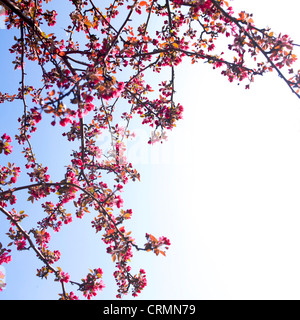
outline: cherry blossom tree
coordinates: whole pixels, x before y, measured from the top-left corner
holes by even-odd
[[[293,50],[296,45],[287,34],[276,34],[268,28],[256,26],[252,14],[245,12],[235,13],[229,0],[124,0],[104,1],[88,0],[68,0],[71,8],[61,34],[56,21],[60,13],[54,9],[54,0],[0,0],[6,19],[6,28],[18,33],[10,50],[15,70],[20,74],[20,82],[16,84],[16,91],[11,93],[0,92],[0,102],[8,106],[11,101],[19,101],[23,107],[23,113],[18,116],[19,128],[13,138],[4,131],[0,133],[0,152],[3,164],[6,155],[13,154],[13,142],[22,146],[26,165],[22,168],[16,163],[7,162],[0,166],[0,212],[8,219],[10,226],[6,234],[9,244],[0,244],[0,265],[11,261],[11,245],[20,251],[32,249],[42,264],[36,275],[41,278],[52,278],[60,284],[60,300],[79,299],[75,292],[69,290],[69,284],[74,286],[89,300],[104,288],[102,266],[90,270],[80,281],[71,278],[67,271],[59,268],[60,250],[50,249],[50,238],[75,219],[90,215],[92,229],[100,235],[115,265],[113,275],[118,286],[117,298],[130,293],[136,297],[147,284],[145,271],[141,268],[137,274],[132,274],[129,263],[135,251],[153,252],[157,255],[165,255],[171,241],[164,236],[157,237],[146,232],[144,245],[137,244],[130,231],[125,229],[124,222],[134,216],[132,209],[124,209],[121,193],[130,180],[135,181],[140,179],[140,175],[125,156],[126,145],[125,141],[135,134],[128,129],[132,119],[140,118],[142,124],[152,128],[149,144],[161,142],[167,137],[166,131],[173,129],[183,113],[183,106],[175,100],[175,67],[188,58],[192,64],[201,62],[208,63],[230,81],[245,82],[245,88],[249,89],[256,76],[262,76],[268,72],[275,72],[296,96],[300,98],[300,72],[291,67],[297,58]],[[64,174],[59,181],[52,181],[45,164],[40,163],[31,143],[31,139],[43,122],[51,124],[53,130],[63,126],[62,143],[72,142],[75,146]],[[34,212],[17,211],[14,206],[21,192],[28,192],[28,201],[34,205]],[[39,68],[40,86],[32,86],[28,79],[31,69],[27,67],[30,62]],[[111,150],[105,153],[97,143],[97,138],[108,131],[111,138]],[[24,220],[38,211],[44,217],[28,230],[23,228]],[[115,178],[110,186],[104,181],[104,172]],[[119,115],[126,125],[122,127],[113,121]],[[21,174],[28,178],[28,184],[19,184]],[[148,74],[153,75],[160,81],[149,82]],[[69,212],[67,204],[72,204],[73,210]]]

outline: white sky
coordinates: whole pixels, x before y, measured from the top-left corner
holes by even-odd
[[[184,119],[170,135],[168,143],[153,147],[158,153],[148,151],[149,163],[151,168],[149,193],[153,202],[149,204],[153,219],[166,236],[170,235],[173,244],[167,257],[153,262],[157,293],[157,298],[192,299],[299,299],[300,237],[299,229],[300,219],[300,102],[291,92],[275,73],[256,79],[250,90],[244,90],[244,85],[231,84],[217,71],[210,71],[210,66],[185,64],[178,68],[176,75],[177,100],[185,107]],[[254,21],[258,21],[257,26],[270,26],[274,31],[291,34],[297,40],[299,3],[291,0],[288,6],[282,5],[282,1],[232,1],[232,6],[254,13]]]

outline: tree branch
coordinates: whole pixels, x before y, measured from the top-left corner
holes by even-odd
[[[16,225],[16,226],[20,233],[21,232],[28,242],[30,246],[35,252],[39,258],[39,259],[43,261],[48,268],[55,273],[59,272],[55,269],[55,268],[51,266],[47,260],[41,252],[35,245],[31,239],[31,238],[27,232],[21,227],[17,220],[14,219],[10,213],[1,206],[0,207],[0,211],[5,214],[10,221],[14,224]]]
[[[122,238],[123,240],[128,242],[138,250],[144,250],[146,249],[142,248],[139,247],[131,241],[129,241],[125,238],[123,234],[119,229],[117,225],[111,216],[106,210],[103,205],[101,201],[100,201],[92,194],[88,191],[82,187],[73,183],[65,182],[61,181],[63,182],[51,183],[38,183],[14,188],[10,190],[4,191],[0,193],[0,197],[3,195],[7,194],[11,194],[15,192],[32,188],[44,186],[48,187],[55,186],[60,186],[62,185],[80,189],[81,191],[87,195],[94,201],[98,204],[102,211],[102,212],[110,221],[113,224],[116,231]]]
[[[36,32],[39,38],[45,40],[44,33],[36,23],[28,17],[22,13],[22,11],[9,0],[0,0],[0,5],[1,3],[4,5],[8,8],[14,13],[19,16],[19,18],[29,26],[33,31],[34,32]],[[74,76],[78,76],[76,72],[68,60],[69,59],[65,56],[60,56],[60,57],[64,62],[68,68],[72,73]],[[58,48],[57,49],[53,43],[51,43],[52,49],[56,49],[54,51],[61,52]],[[51,53],[47,47],[46,45],[47,50]]]
[[[300,98],[300,94],[297,93],[290,84],[292,84],[286,78],[276,65],[274,63],[262,47],[256,42],[248,31],[242,26],[238,20],[227,13],[220,5],[217,0],[210,0],[213,4],[223,15],[224,16],[232,22],[247,36],[255,47],[257,47],[270,64],[276,71],[278,74],[280,78],[282,78],[294,94],[299,98]]]

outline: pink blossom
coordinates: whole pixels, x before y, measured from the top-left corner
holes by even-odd
[[[26,240],[24,239],[20,239],[22,240],[16,240],[15,243],[17,246],[17,250],[22,250],[24,249],[26,245]]]
[[[94,97],[90,95],[86,95],[85,97],[85,101],[88,103],[92,102],[94,99]]]
[[[0,265],[2,265],[4,263],[9,263],[11,260],[12,259],[10,255],[7,254],[11,251],[9,250],[6,251],[8,252],[4,252],[4,253],[0,255]]]
[[[14,175],[12,178],[11,176],[10,183],[16,183],[17,179]]]
[[[12,140],[10,136],[5,133],[4,133],[1,138],[1,139],[5,140],[10,143]]]
[[[62,271],[60,274],[60,280],[59,280],[61,283],[65,282],[63,283],[68,283],[70,278],[70,275],[69,274]]]
[[[121,198],[122,197],[118,195],[116,196],[114,201],[117,207],[120,208],[122,205],[123,207],[124,200]]]
[[[70,300],[79,300],[78,296],[77,296],[72,292],[70,292],[69,297]]]
[[[69,123],[72,121],[68,118],[64,118],[60,120],[60,125],[64,127]]]

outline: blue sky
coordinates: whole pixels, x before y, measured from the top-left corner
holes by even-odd
[[[250,90],[244,90],[244,85],[231,84],[217,71],[211,71],[210,65],[184,63],[176,72],[176,98],[185,108],[184,119],[169,135],[168,141],[161,145],[148,146],[147,141],[149,131],[137,125],[130,128],[137,133],[137,138],[128,144],[128,156],[141,175],[141,182],[130,183],[124,192],[125,207],[133,209],[133,218],[127,225],[139,243],[143,245],[145,232],[157,235],[164,235],[171,239],[172,245],[166,257],[142,253],[136,254],[132,262],[133,269],[146,268],[148,284],[140,298],[145,299],[299,299],[300,236],[299,232],[300,214],[299,196],[300,192],[300,103],[275,73],[256,79]],[[79,279],[87,273],[89,268],[103,267],[106,289],[96,299],[115,299],[115,289],[111,258],[106,253],[100,238],[90,229],[88,215],[82,220],[76,220],[53,238],[53,248],[62,248],[63,257],[60,266],[70,273],[72,277]],[[0,295],[0,299],[56,299],[59,285],[51,280],[41,280],[34,275],[39,264],[31,252],[22,252],[13,256],[13,261],[5,266],[7,287]],[[283,5],[282,1],[269,0],[248,2],[236,0],[231,2],[234,8],[254,13],[254,19],[259,26],[269,25],[274,31],[290,34],[295,40],[300,39],[297,26],[299,4],[294,0],[289,2],[289,7]],[[46,126],[32,139],[42,164],[50,161],[49,168],[56,175],[60,161],[52,151],[58,151],[61,159],[68,158],[69,152],[56,143],[60,133],[45,140],[39,138],[48,131]],[[12,135],[18,125],[15,116],[22,113],[22,106],[16,103],[9,105],[0,105],[0,130]],[[2,50],[0,88],[8,88],[19,81],[19,74],[11,72],[7,60],[9,56]],[[0,241],[7,243],[4,234],[8,222],[0,215]],[[5,30],[0,30],[1,43],[6,42],[10,34]],[[23,163],[21,158],[13,158],[10,162]],[[22,210],[24,202],[18,204],[17,209]],[[8,159],[1,155],[0,164]],[[38,210],[34,208],[32,215],[38,214]]]

